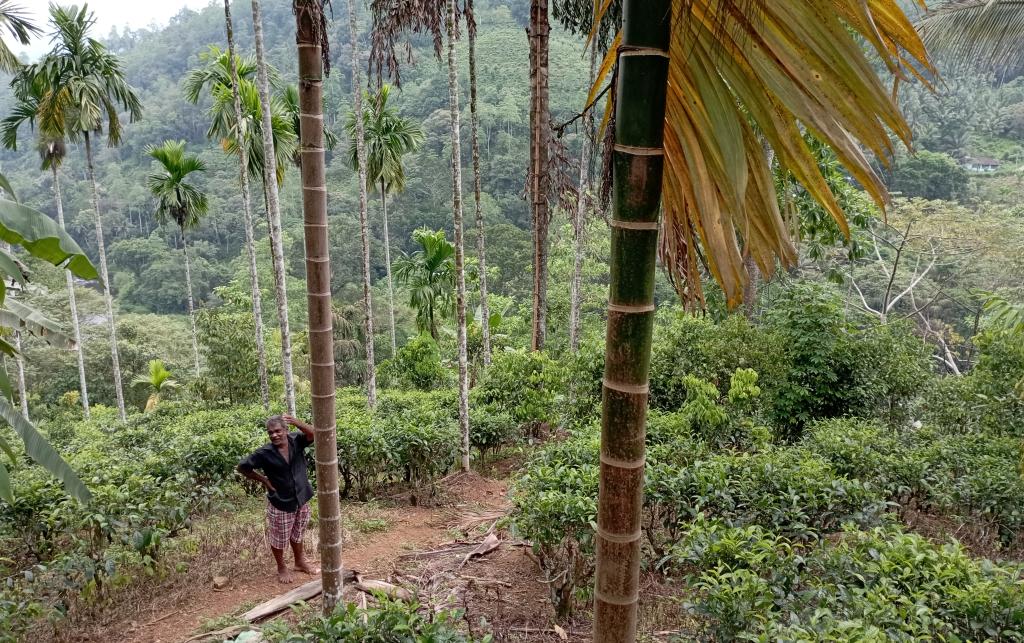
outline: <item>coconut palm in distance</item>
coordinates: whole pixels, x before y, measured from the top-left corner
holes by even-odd
[[[53,48],[41,61],[25,68],[19,75],[20,81],[15,83],[15,95],[20,99],[29,94],[38,85],[40,93],[38,119],[40,129],[50,134],[67,138],[84,138],[87,172],[91,187],[98,257],[110,332],[110,342],[115,391],[120,418],[125,421],[125,408],[114,311],[104,241],[101,204],[94,166],[93,136],[106,128],[108,146],[115,146],[121,142],[122,128],[119,111],[126,110],[131,123],[141,118],[142,107],[134,89],[127,83],[119,60],[89,35],[95,19],[85,6],[66,8],[51,5],[51,22],[55,30],[52,36]]]
[[[380,194],[382,214],[386,273],[388,284],[390,332],[392,358],[397,354],[393,280],[391,263],[387,195],[404,190],[406,177],[403,156],[416,150],[422,143],[425,135],[419,125],[408,119],[404,119],[388,103],[391,92],[391,85],[383,84],[374,96],[364,91],[363,129],[366,147],[367,183],[376,185]],[[349,152],[349,163],[358,170],[358,152],[355,142],[355,114],[351,110],[345,127],[350,139]]]
[[[894,153],[890,132],[909,143],[910,131],[884,82],[878,78],[861,47],[866,43],[893,74],[932,72],[923,44],[896,0],[805,0],[799,3],[758,0],[622,0],[622,28],[599,75],[600,84],[616,61],[614,123],[611,259],[603,397],[594,602],[594,642],[632,642],[636,638],[648,383],[654,313],[654,276],[660,229],[662,262],[680,293],[692,300],[701,300],[701,264],[705,265],[733,307],[741,302],[745,282],[744,253],[749,253],[766,276],[795,262],[797,255],[787,223],[781,215],[762,141],[775,151],[775,163],[793,174],[846,232],[847,222],[801,133],[808,130],[833,149],[847,170],[882,205],[887,194],[863,150],[885,157]]]
[[[153,359],[148,362],[148,374],[137,376],[133,381],[133,386],[144,386],[149,394],[144,407],[144,413],[152,412],[166,395],[178,387],[177,381],[172,378],[172,374],[160,359]]]
[[[168,140],[158,146],[148,146],[145,152],[159,163],[160,169],[147,177],[147,184],[157,203],[155,218],[160,225],[172,221],[179,229],[183,252],[185,269],[188,310],[191,324],[195,374],[199,375],[199,354],[189,252],[186,231],[197,227],[208,211],[207,196],[188,178],[196,173],[205,171],[206,165],[198,156],[185,153],[185,141]]]
[[[63,231],[65,224],[59,172],[67,151],[63,137],[39,130],[37,137],[37,148],[41,161],[41,169],[52,173],[54,198],[58,223]],[[40,83],[29,86],[29,92],[16,100],[11,114],[0,123],[0,134],[5,148],[17,150],[17,133],[20,126],[24,123],[34,124],[39,114]],[[74,288],[74,277],[70,271],[65,271],[69,300],[69,306],[79,374],[79,397],[83,407],[84,417],[89,418],[90,411],[80,325],[78,317],[76,296]]]
[[[443,230],[433,231],[418,228],[411,236],[421,249],[397,259],[395,263],[395,279],[409,290],[410,305],[416,312],[417,327],[420,332],[428,332],[436,342],[440,337],[437,325],[437,317],[449,317],[453,311],[455,280],[454,247],[446,238]]]
[[[28,20],[27,13],[24,8],[16,4],[11,0],[0,0],[0,29],[5,30],[17,41],[23,45],[28,45],[33,34],[37,35],[42,32],[38,27]],[[15,73],[22,65],[3,38],[0,38],[0,72],[9,73]]]

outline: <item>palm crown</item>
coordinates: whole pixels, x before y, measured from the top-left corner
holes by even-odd
[[[413,240],[422,248],[395,261],[395,279],[410,289],[410,305],[417,311],[417,325],[420,331],[427,331],[436,339],[438,335],[436,324],[436,315],[446,316],[451,314],[454,304],[455,271],[454,258],[454,246],[447,240],[443,230],[434,231],[419,229],[413,232]]]
[[[176,141],[168,140],[158,146],[148,146],[145,151],[160,164],[160,170],[147,176],[147,183],[151,193],[159,200],[155,216],[161,225],[171,219],[183,232],[187,229],[195,227],[208,210],[207,197],[196,185],[188,181],[189,176],[196,172],[205,171],[206,165],[199,157],[185,152],[185,141]]]
[[[86,6],[66,8],[51,5],[51,22],[55,29],[53,49],[39,62],[24,68],[12,83],[19,99],[38,93],[38,118],[40,128],[49,134],[72,138],[81,133],[101,132],[106,122],[108,144],[117,145],[121,139],[119,108],[126,110],[132,123],[141,117],[142,107],[134,89],[126,82],[120,62],[99,42],[88,36],[95,19]]]
[[[14,4],[12,0],[0,0],[0,27],[4,28],[19,42],[23,45],[29,44],[31,34],[39,34],[41,30],[29,21],[25,12],[20,6]],[[0,71],[9,73],[17,71],[21,65],[17,58],[7,44],[0,37]]]
[[[383,181],[386,192],[397,192],[404,189],[405,175],[402,156],[419,148],[425,136],[419,125],[398,115],[397,111],[387,105],[392,86],[384,83],[375,96],[364,91],[363,130],[366,143],[367,183],[374,184]],[[350,165],[358,170],[358,161],[355,137],[356,127],[354,112],[349,111],[346,130],[350,139],[348,153]]]

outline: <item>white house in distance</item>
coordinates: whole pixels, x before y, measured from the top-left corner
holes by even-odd
[[[969,156],[964,158],[961,164],[965,169],[975,172],[989,173],[994,172],[1001,166],[1001,162],[997,160],[985,157],[973,157]]]

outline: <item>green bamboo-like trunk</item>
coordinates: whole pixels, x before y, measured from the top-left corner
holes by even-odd
[[[315,451],[324,614],[330,614],[342,596],[342,540],[335,414],[335,376],[330,258],[325,173],[322,83],[323,84],[322,41],[325,37],[321,0],[293,0],[293,8],[296,18],[296,39],[298,51],[301,174],[306,262],[310,367],[313,422],[315,429]]]
[[[664,153],[663,142],[672,0],[623,0],[622,42],[618,62],[613,179],[614,194],[611,227],[611,259],[602,420],[600,479],[596,542],[597,562],[594,601],[594,643],[631,642],[636,639],[645,449],[645,423],[649,392],[648,379],[655,308],[653,301]]]

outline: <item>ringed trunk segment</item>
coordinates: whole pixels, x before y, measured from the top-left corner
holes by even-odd
[[[645,454],[645,423],[649,392],[648,382],[654,314],[654,283],[664,157],[663,138],[672,0],[624,0],[623,41],[618,60],[616,122],[613,168],[613,208],[611,226],[611,265],[606,346],[607,353],[603,389],[600,482],[597,522],[594,633],[595,643],[634,642],[636,635],[641,545],[641,523]]]
[[[111,345],[112,366],[116,399],[121,423],[126,422],[126,415],[117,342],[116,321],[114,314],[106,257],[98,190],[98,186],[95,176],[90,133],[86,130],[84,137],[88,176],[91,185],[93,206],[96,219],[95,226],[97,249],[100,261],[100,275],[103,282],[104,301],[108,317]]]
[[[88,398],[85,366],[84,362],[83,347],[77,309],[77,303],[74,288],[74,278],[70,270],[65,270],[65,274],[68,291],[70,312],[72,323],[79,377],[80,389],[80,401],[83,407],[83,412],[86,419],[90,418],[90,410]],[[51,166],[54,182],[53,187],[59,224],[62,230],[66,230],[63,211],[62,196],[60,187],[58,167],[55,163]]]
[[[316,37],[315,23],[321,10],[316,0],[304,2],[297,0],[293,3],[296,19],[296,38],[298,51],[301,175],[306,263],[312,409],[316,438],[314,443],[317,475],[317,499],[320,518],[320,548],[324,614],[330,614],[342,596],[342,547],[335,414],[335,395],[330,257],[329,253],[322,106],[322,69],[321,46]]]

